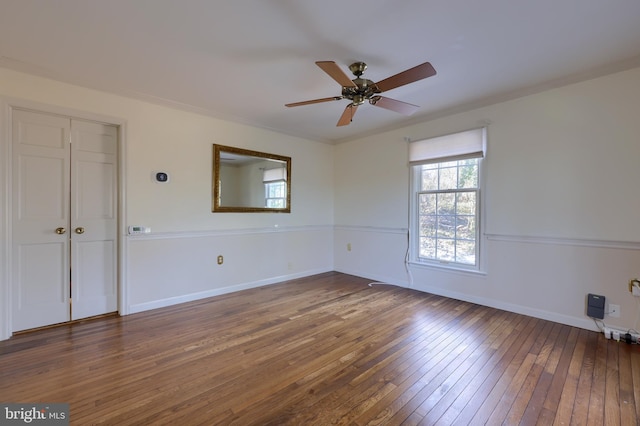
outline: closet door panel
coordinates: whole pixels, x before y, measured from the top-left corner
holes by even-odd
[[[79,319],[117,311],[117,225],[117,128],[113,126],[73,119],[72,124],[71,212],[72,244],[71,248],[72,268],[72,319]]]
[[[66,321],[70,320],[69,293],[69,213],[70,157],[69,152],[70,120],[62,117],[25,111],[14,110],[12,116],[12,219],[12,294],[13,330],[17,331]]]

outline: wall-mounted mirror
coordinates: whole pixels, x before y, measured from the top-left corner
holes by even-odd
[[[291,197],[291,158],[284,156],[214,144],[213,149],[213,177],[212,212],[271,212],[290,213]]]

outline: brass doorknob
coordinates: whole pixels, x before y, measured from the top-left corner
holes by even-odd
[[[86,230],[82,227],[77,227],[75,230],[76,233],[79,234],[83,234],[85,231]]]
[[[59,227],[55,229],[56,234],[60,235],[65,234],[66,230],[64,227]]]

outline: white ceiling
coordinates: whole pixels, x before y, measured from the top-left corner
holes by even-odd
[[[640,65],[640,0],[239,0],[0,0],[0,66],[155,102],[164,103],[222,118],[330,143],[335,143],[432,118],[447,112],[456,111],[596,75]],[[319,60],[334,60],[350,75],[347,65],[359,60],[369,64],[364,77],[377,81],[429,60],[436,69],[436,76],[383,93],[385,96],[422,106],[411,118],[366,104],[360,107],[351,125],[335,127],[347,100],[290,108],[283,107],[285,103],[340,95],[340,86],[313,63]]]

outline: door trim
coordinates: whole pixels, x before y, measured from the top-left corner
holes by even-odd
[[[128,308],[127,261],[127,241],[125,237],[126,189],[126,153],[127,121],[121,118],[16,98],[0,97],[0,156],[3,160],[0,164],[2,171],[0,175],[0,310],[0,340],[5,340],[11,337],[13,312],[12,307],[12,255],[11,251],[12,243],[11,195],[12,187],[11,177],[12,173],[11,148],[12,132],[11,128],[13,109],[22,109],[103,123],[118,126],[118,152],[117,159],[118,177],[117,248],[118,312],[121,316],[130,313]]]

